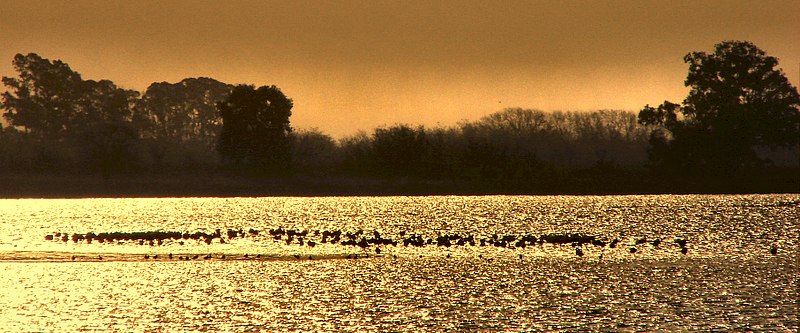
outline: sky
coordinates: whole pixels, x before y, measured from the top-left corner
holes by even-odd
[[[800,0],[750,1],[656,1],[644,0],[622,1],[493,1],[445,0],[241,1],[100,0],[40,1],[0,0],[0,76],[16,76],[10,64],[15,54],[33,52],[50,59],[61,59],[87,79],[108,79],[125,88],[143,91],[153,82],[177,82],[188,77],[209,77],[231,84],[275,85],[295,101],[291,123],[297,129],[316,128],[337,138],[398,123],[431,126],[451,126],[511,107],[533,108],[548,111],[589,111],[601,109],[640,110],[645,104],[656,105],[666,100],[681,102],[688,90],[683,84],[688,68],[682,57],[692,51],[712,52],[714,45],[724,40],[749,40],[777,59],[793,86],[800,84]]]

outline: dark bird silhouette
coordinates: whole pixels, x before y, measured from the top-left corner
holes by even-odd
[[[778,247],[774,245],[770,248],[770,253],[773,255],[777,255],[778,251]]]
[[[576,251],[575,252],[577,256],[582,257],[584,254],[581,248],[580,247],[576,247]]]
[[[688,252],[688,248],[684,247],[682,247],[680,251],[683,254],[687,254]]]
[[[637,252],[637,248],[636,247],[632,247],[629,249],[630,253],[635,253]]]

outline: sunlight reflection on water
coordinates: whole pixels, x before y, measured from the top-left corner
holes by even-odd
[[[511,197],[259,198],[16,200],[0,200],[0,271],[0,320],[7,331],[328,331],[663,331],[708,330],[796,331],[798,327],[797,292],[798,210],[798,195],[762,196]],[[617,250],[587,247],[585,257],[577,257],[571,245],[544,245],[515,250],[480,246],[407,248],[386,246],[382,255],[356,260],[318,258],[370,252],[330,245],[308,248],[256,237],[209,245],[201,242],[152,246],[47,242],[43,235],[53,232],[172,230],[193,231],[220,228],[278,228],[376,230],[395,238],[402,230],[433,236],[440,231],[466,234],[576,232],[623,240]],[[690,252],[683,256],[675,245],[641,246],[635,255],[626,250],[640,237],[689,238]],[[215,260],[169,261],[164,255],[168,253],[215,253]],[[263,253],[265,260],[243,259],[243,253]],[[157,261],[143,259],[142,253],[163,255]],[[294,260],[294,254],[313,255],[315,260]],[[778,243],[780,253],[771,256],[768,248]]]

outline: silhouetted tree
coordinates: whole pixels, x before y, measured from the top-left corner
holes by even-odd
[[[407,125],[396,125],[388,128],[379,128],[374,131],[373,136],[372,152],[373,160],[378,172],[390,176],[419,176],[425,168],[422,162],[425,162],[427,141],[425,131],[423,127],[413,128]]]
[[[373,171],[373,165],[371,156],[372,146],[372,140],[368,134],[364,131],[358,131],[356,134],[345,137],[338,141],[338,150],[340,164],[339,169],[343,172],[350,175],[366,175]]]
[[[690,65],[685,85],[691,90],[681,105],[666,101],[658,107],[645,106],[639,113],[639,123],[658,127],[651,134],[651,157],[658,165],[674,168],[684,172],[728,174],[744,166],[755,166],[761,162],[754,151],[757,146],[776,146],[797,145],[800,134],[800,97],[796,88],[790,84],[781,70],[776,68],[779,60],[770,56],[750,42],[742,41],[726,41],[716,45],[714,53],[693,52],[686,55],[683,60]]]
[[[133,114],[132,109],[138,96],[138,92],[122,89],[109,80],[94,81],[90,80],[83,82],[83,93],[80,98],[79,107],[81,112],[77,114],[76,121],[70,136],[75,138],[80,146],[84,167],[90,170],[100,171],[106,178],[113,173],[134,170],[137,166],[137,151],[139,140],[139,135],[132,121]]]
[[[225,160],[241,167],[246,167],[256,172],[276,173],[285,172],[289,166],[291,150],[290,135],[292,131],[289,120],[293,104],[292,100],[288,98],[276,86],[262,86],[256,89],[253,85],[238,85],[233,89],[228,98],[218,104],[219,109],[223,124],[218,144],[218,151]]]
[[[217,103],[225,99],[234,87],[210,78],[188,78],[176,83],[159,82],[151,84],[136,106],[136,112],[143,122],[141,127],[144,137],[175,143],[200,142],[211,146],[217,142],[217,136],[221,128],[221,118],[217,109]]]
[[[26,55],[18,54],[14,57],[12,64],[14,68],[19,74],[19,78],[3,77],[2,81],[9,89],[2,94],[2,108],[6,111],[4,115],[13,126],[19,126],[37,137],[60,138],[66,131],[70,130],[79,112],[80,99],[83,94],[83,81],[80,75],[74,71],[65,63],[59,60],[51,61],[32,52]]]
[[[32,168],[44,170],[54,170],[72,167],[87,170],[101,171],[106,175],[136,165],[132,152],[139,136],[132,124],[132,107],[138,96],[138,92],[120,88],[110,81],[83,80],[80,74],[74,71],[65,63],[59,60],[51,61],[31,52],[27,55],[16,54],[13,64],[19,74],[19,78],[3,77],[3,83],[11,89],[2,95],[2,108],[6,111],[5,116],[13,126],[21,127],[39,142]]]
[[[297,131],[292,134],[292,170],[302,173],[319,175],[331,173],[335,165],[337,152],[336,142],[328,135],[323,133],[314,127],[313,129]]]

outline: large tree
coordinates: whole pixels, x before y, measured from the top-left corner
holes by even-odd
[[[133,166],[133,152],[138,136],[132,124],[133,105],[138,97],[138,92],[121,88],[107,80],[83,80],[80,74],[74,71],[65,63],[59,60],[52,61],[33,53],[25,55],[18,54],[14,57],[13,65],[20,77],[3,77],[3,83],[10,89],[1,95],[0,106],[6,111],[4,115],[11,125],[22,128],[32,137],[42,144],[38,147],[48,155],[52,155],[48,151],[71,150],[75,147],[80,154],[79,160],[74,162],[83,170],[101,171],[106,174]],[[67,165],[56,165],[53,168],[63,168]],[[60,161],[61,164],[69,164],[69,161]]]
[[[221,126],[221,118],[217,109],[217,103],[225,99],[234,86],[209,78],[188,78],[176,83],[159,82],[151,84],[137,104],[136,110],[140,120],[144,120],[143,133],[146,137],[178,143],[197,142],[212,145],[216,142]]]
[[[681,105],[667,101],[657,107],[646,106],[639,112],[639,123],[656,127],[651,136],[651,157],[656,164],[682,172],[727,174],[746,166],[756,166],[762,162],[756,154],[754,148],[762,146],[776,147],[797,145],[800,134],[800,95],[777,66],[779,60],[766,54],[752,43],[744,41],[725,41],[716,45],[713,53],[693,52],[686,55],[683,60],[690,65],[685,85],[691,90]]]
[[[60,137],[71,127],[79,111],[78,106],[82,95],[83,81],[80,74],[74,71],[65,63],[59,60],[51,61],[33,53],[25,55],[17,54],[14,58],[12,64],[20,77],[2,77],[3,84],[7,86],[9,90],[2,94],[2,107],[5,111],[4,116],[12,125],[21,127],[32,134],[41,137]]]
[[[20,77],[3,77],[3,82],[10,90],[3,93],[1,107],[6,111],[4,115],[12,125],[21,127],[39,137],[56,140],[78,134],[86,128],[102,123],[111,123],[130,122],[132,118],[132,106],[138,96],[138,92],[120,88],[110,81],[83,80],[80,74],[74,71],[65,63],[59,60],[52,61],[33,53],[25,55],[17,54],[12,63]]]
[[[231,92],[228,98],[218,104],[218,108],[222,119],[222,130],[220,134],[217,148],[223,159],[239,166],[248,168],[257,172],[270,173],[276,173],[285,172],[289,165],[291,150],[291,140],[290,135],[292,131],[289,120],[293,104],[292,100],[288,98],[276,86],[263,86],[256,88],[252,85],[238,85]]]

